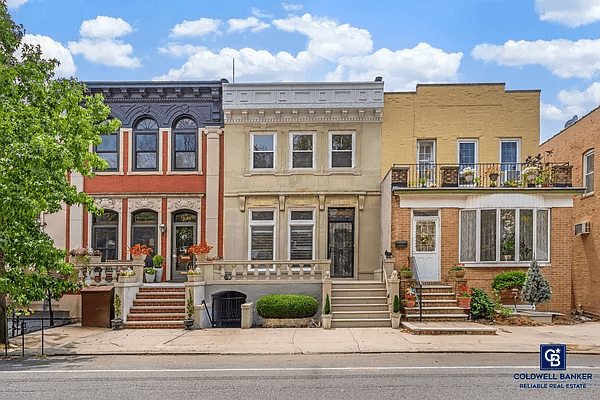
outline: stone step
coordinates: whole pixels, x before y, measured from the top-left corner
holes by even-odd
[[[423,285],[423,294],[430,293],[453,293],[453,287],[448,285]]]
[[[468,315],[468,310],[457,306],[452,307],[423,307],[422,312],[423,310],[423,315],[428,314],[455,314]],[[419,314],[419,306],[405,309],[405,314],[410,315]]]
[[[163,321],[141,322],[124,322],[123,326],[126,329],[183,329],[184,325],[183,320],[179,321]]]
[[[132,302],[134,307],[145,307],[152,306],[150,307],[169,306],[174,306],[185,307],[185,300],[173,299],[137,299]]]
[[[446,294],[438,293],[423,293],[422,296],[424,302],[430,300],[452,300],[456,302],[456,297],[455,293],[444,293]]]
[[[357,311],[367,312],[368,311],[388,311],[389,309],[387,302],[383,303],[378,304],[361,303],[359,304],[332,304],[331,307],[332,312]]]
[[[431,321],[429,322],[438,321],[466,321],[468,315],[464,314],[422,314],[423,321]],[[419,313],[415,314],[405,315],[405,320],[414,322],[419,320]]]
[[[451,299],[443,299],[439,300],[431,299],[428,298],[427,300],[423,299],[423,306],[424,308],[429,307],[439,307],[456,306],[458,303],[455,298]]]
[[[368,281],[346,282],[338,282],[332,281],[332,289],[373,289],[386,289],[385,283],[380,282],[376,281]]]
[[[170,313],[166,314],[158,313],[151,313],[153,314],[147,313],[149,314],[129,314],[127,318],[127,322],[142,321],[148,322],[159,321],[178,321],[182,320],[186,318],[186,313]]]
[[[161,307],[132,307],[129,312],[132,314],[138,314],[159,313],[185,313],[185,307],[177,306],[176,307],[172,306],[163,306]]]
[[[388,301],[387,296],[380,296],[376,297],[370,296],[368,297],[336,297],[331,299],[331,306],[338,305],[357,305],[364,304],[379,305],[383,305],[381,304],[387,305]]]
[[[347,328],[370,327],[391,327],[391,320],[388,316],[388,318],[372,319],[336,319],[332,318],[332,328]]]
[[[434,322],[425,322],[421,323],[417,322],[409,322],[403,321],[401,326],[407,329],[413,334],[445,335],[456,335],[460,334],[471,335],[496,335],[496,328],[486,326],[470,322],[448,322],[444,323]]]
[[[147,286],[145,285],[144,287],[140,287],[139,291],[140,293],[153,292],[166,292],[181,293],[185,293],[185,288],[183,287],[167,287]]]
[[[338,320],[351,319],[389,319],[390,315],[389,311],[384,311],[332,311],[332,319]]]
[[[138,293],[136,297],[136,299],[140,300],[143,299],[185,299],[185,293],[165,293],[151,292],[148,292],[144,293]]]
[[[387,290],[384,288],[379,288],[371,289],[367,288],[365,289],[360,288],[346,289],[332,289],[332,299],[342,297],[387,297]]]

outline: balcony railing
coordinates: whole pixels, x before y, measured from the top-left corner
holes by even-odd
[[[302,260],[280,261],[274,260],[254,261],[240,260],[234,261],[230,260],[207,262],[196,262],[196,269],[199,274],[195,279],[208,282],[221,281],[227,281],[245,283],[249,283],[253,281],[284,280],[290,281],[321,280],[324,271],[329,271],[331,260]]]
[[[535,165],[528,163],[484,163],[462,164],[443,164],[422,163],[406,165],[393,165],[392,170],[392,188],[424,188],[447,187],[474,188],[521,187],[572,187],[572,167],[567,163],[546,163]]]

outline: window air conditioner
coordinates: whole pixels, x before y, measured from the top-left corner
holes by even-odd
[[[590,232],[590,222],[584,222],[576,224],[575,225],[574,231],[575,235],[589,234]]]

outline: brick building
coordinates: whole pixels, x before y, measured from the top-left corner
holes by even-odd
[[[573,185],[585,188],[584,192],[574,198],[572,218],[569,228],[564,230],[564,236],[571,245],[571,274],[573,297],[573,307],[588,313],[600,315],[600,303],[598,294],[600,290],[600,234],[599,197],[595,189],[595,148],[600,147],[600,108],[596,108],[576,122],[545,142],[540,145],[540,152],[552,151],[551,159],[567,160],[572,165]]]

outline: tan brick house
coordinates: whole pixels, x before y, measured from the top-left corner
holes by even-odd
[[[573,297],[573,307],[588,313],[600,315],[600,252],[598,244],[600,240],[600,217],[598,211],[600,204],[595,186],[595,149],[600,147],[600,108],[596,108],[576,122],[540,145],[540,152],[552,151],[551,159],[558,159],[567,161],[572,165],[573,185],[584,187],[584,192],[573,199],[573,206],[572,219],[568,229],[564,229],[564,236],[571,245],[571,274]]]

